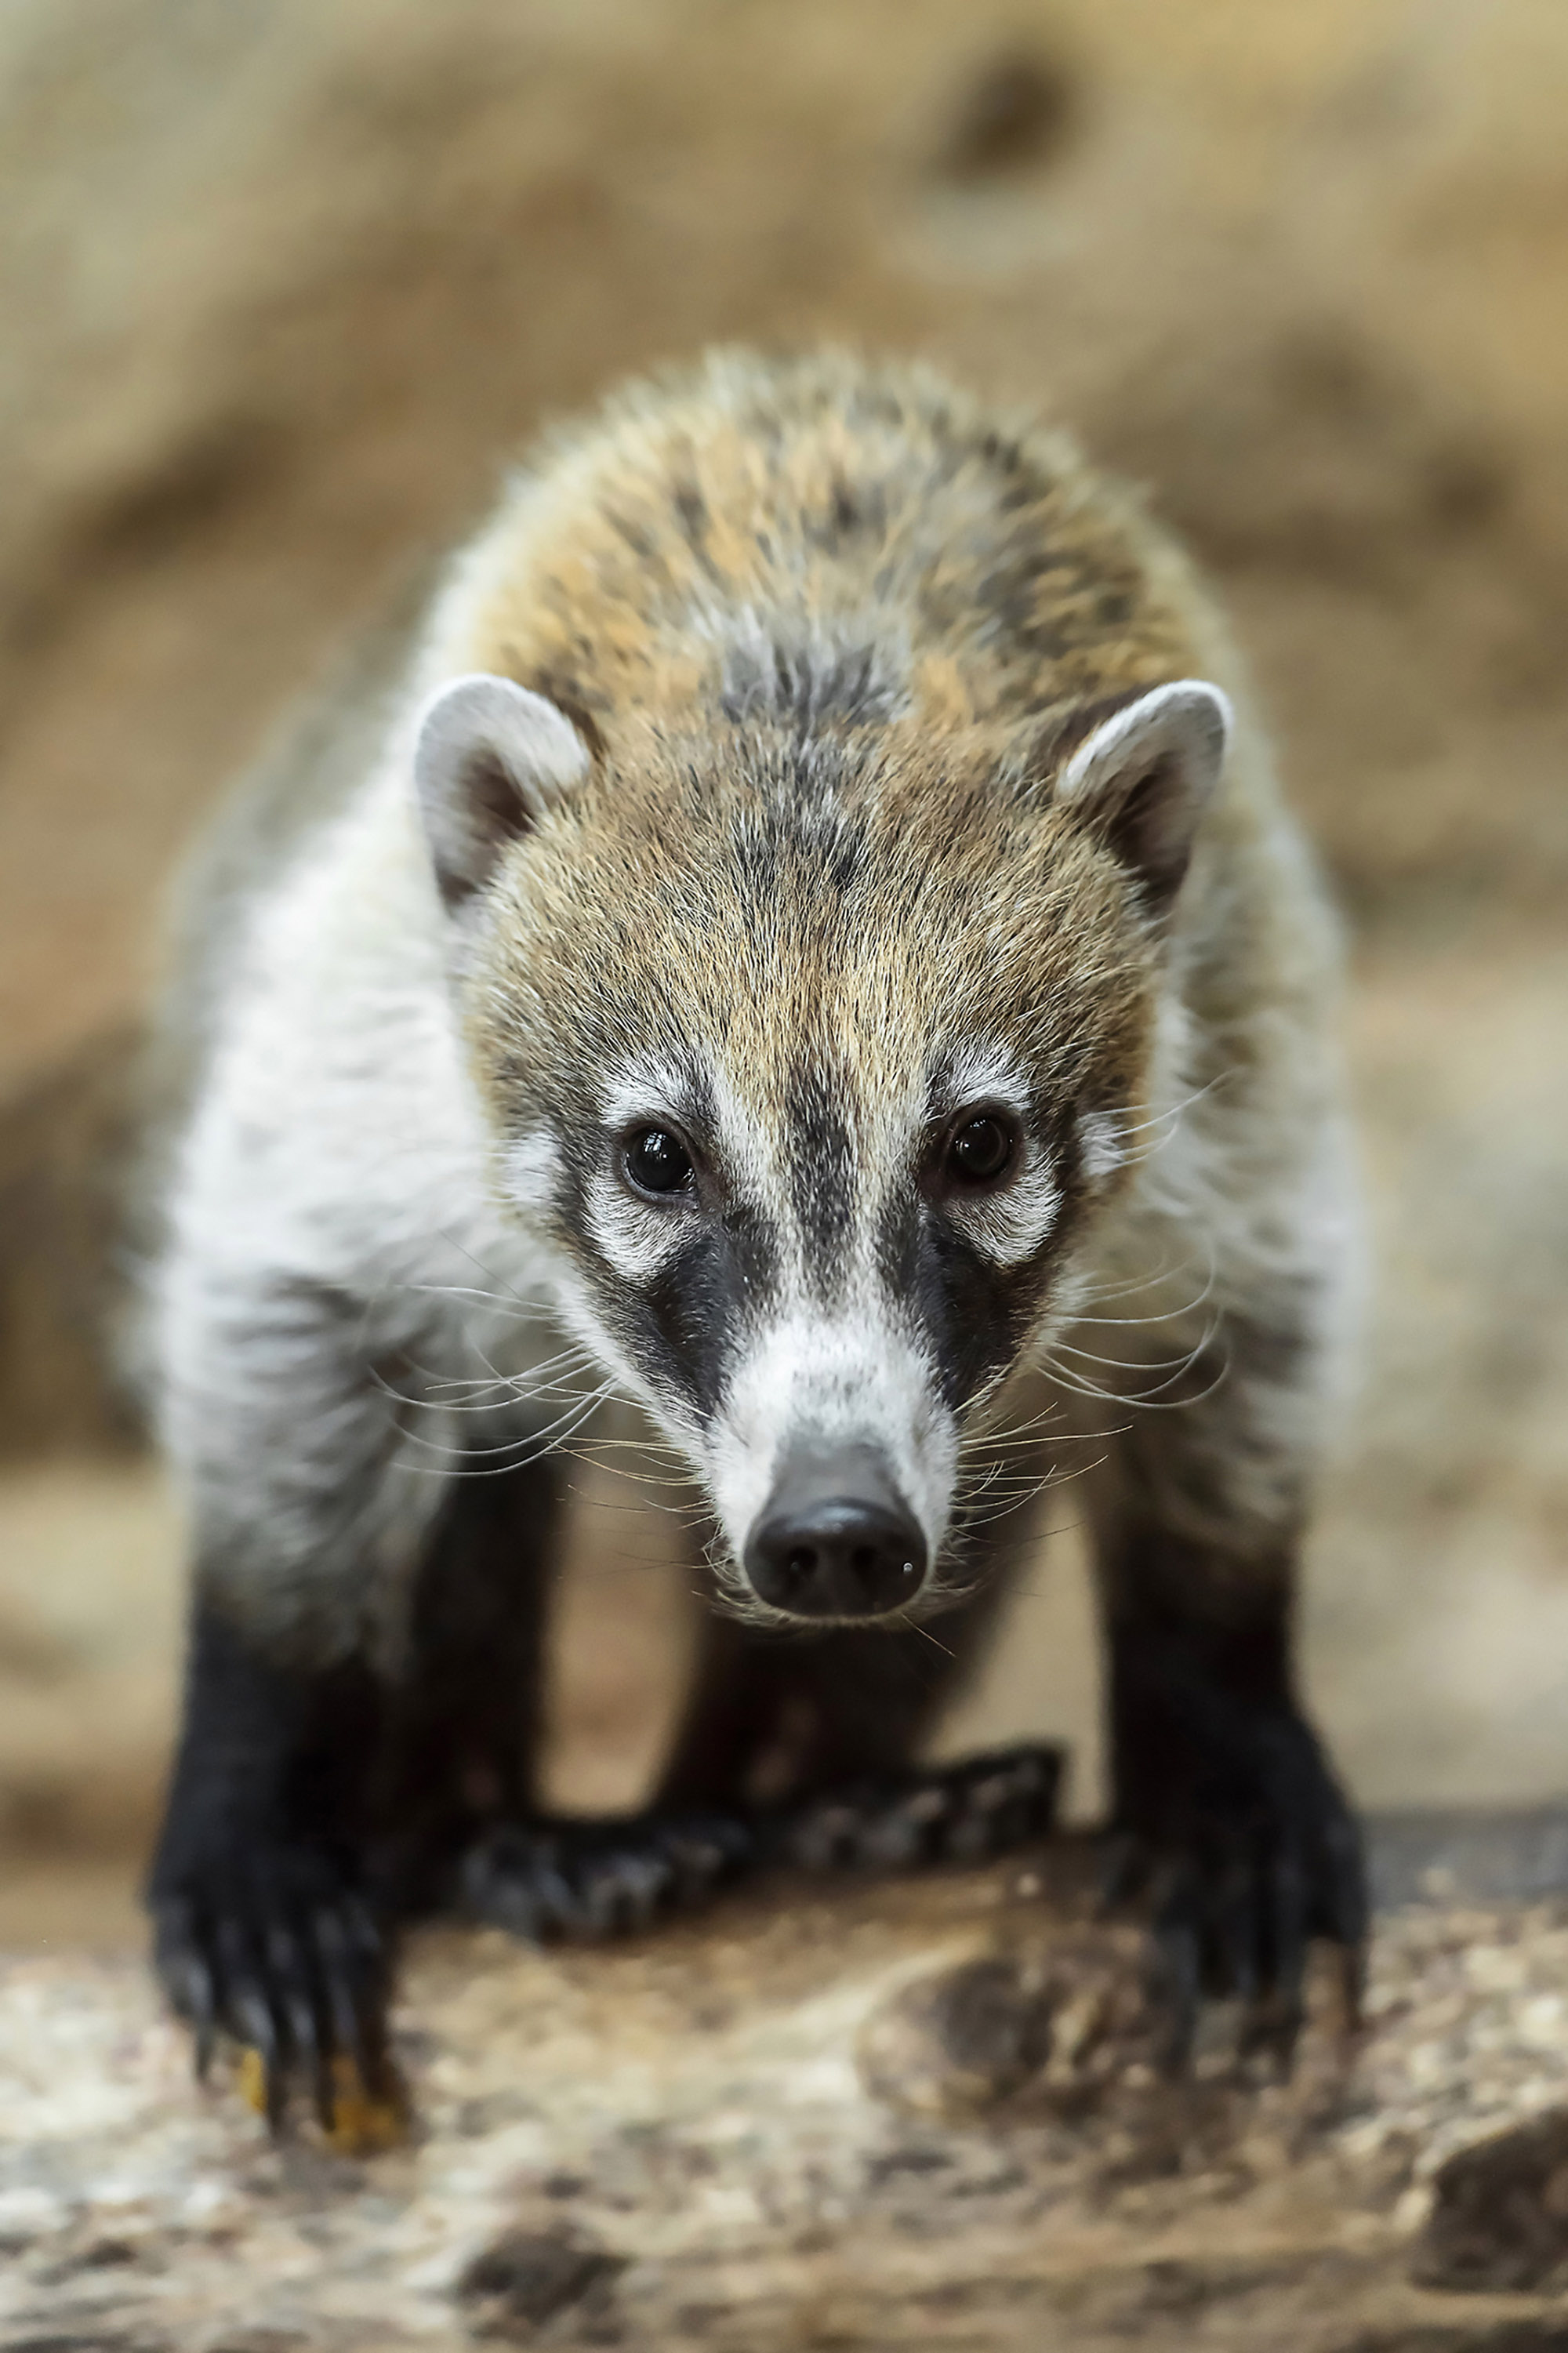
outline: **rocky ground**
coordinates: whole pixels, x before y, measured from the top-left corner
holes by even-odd
[[[275,2147],[228,2079],[197,2091],[185,2048],[133,1960],[16,1959],[1,1972],[0,2344],[26,2353],[354,2353],[500,2343],[762,2353],[921,2348],[1104,2353],[1130,2344],[1292,2353],[1559,2353],[1568,2340],[1568,2117],[1560,2103],[1568,2049],[1568,1917],[1560,1906],[1408,1907],[1384,1916],[1362,2042],[1348,2049],[1326,1984],[1290,2082],[1236,2060],[1233,2021],[1215,2014],[1191,2080],[1173,2087],[1156,2072],[1141,1934],[1087,1916],[1081,1859],[1068,1850],[1026,1870],[732,1900],[712,1920],[609,1952],[521,1953],[497,1935],[429,1934],[412,1957],[398,2036],[416,2121],[404,2147],[358,2159],[328,2152],[311,2126]]]

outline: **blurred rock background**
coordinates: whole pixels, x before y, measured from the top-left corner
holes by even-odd
[[[126,1931],[174,1715],[179,1606],[174,1511],[100,1369],[96,1337],[133,1026],[156,971],[159,903],[173,863],[229,772],[487,501],[511,448],[612,377],[721,338],[841,337],[928,353],[980,384],[1047,406],[1150,491],[1220,579],[1352,929],[1347,1038],[1363,1115],[1376,1237],[1366,1382],[1315,1540],[1304,1628],[1310,1694],[1361,1795],[1380,1803],[1568,1795],[1568,19],[1556,0],[1329,0],[1289,11],[1255,1],[701,0],[15,0],[0,17],[0,1941],[112,1938]],[[559,1788],[589,1803],[629,1796],[653,1747],[683,1637],[657,1526],[589,1475],[561,1644]],[[1093,1636],[1071,1531],[1045,1545],[997,1665],[948,1738],[1055,1725],[1079,1744],[1080,1809],[1098,1789]]]

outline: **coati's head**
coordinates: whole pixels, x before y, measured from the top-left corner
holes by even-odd
[[[758,1618],[868,1619],[933,1605],[962,1583],[959,1449],[1016,1371],[1080,1303],[1087,1240],[1125,1176],[1158,1007],[1167,918],[1226,744],[1226,700],[1205,682],[1170,682],[1079,713],[999,762],[994,742],[923,743],[910,732],[864,727],[827,738],[770,724],[673,741],[650,727],[628,753],[597,757],[557,706],[506,679],[473,675],[446,687],[425,710],[416,756],[416,786],[448,924],[466,1035],[494,1134],[496,1181],[510,1209],[548,1242],[566,1318],[687,1453],[708,1490],[727,1546],[730,1599]]]

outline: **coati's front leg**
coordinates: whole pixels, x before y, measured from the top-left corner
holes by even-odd
[[[1200,1989],[1239,1997],[1253,2009],[1257,2031],[1289,2043],[1299,2022],[1307,1944],[1320,1937],[1342,1947],[1353,1968],[1367,1929],[1359,1831],[1318,1736],[1300,1709],[1290,1662],[1294,1549],[1226,1561],[1155,1525],[1127,1528],[1111,1564],[1108,1615],[1110,1730],[1116,1828],[1129,1837],[1128,1863],[1153,1867],[1158,1925],[1185,2025]]]
[[[363,1659],[348,1658],[319,1669],[269,1658],[240,1619],[198,1589],[189,1633],[184,1719],[164,1820],[148,1888],[158,1967],[175,2007],[195,2029],[198,2072],[205,2073],[219,2032],[258,2053],[271,2121],[280,2116],[290,2074],[302,2074],[330,2126],[342,2061],[351,2061],[374,2094],[385,2075],[386,1929],[367,1875],[369,1786],[384,1725],[386,1694]]]
[[[556,1478],[549,1463],[485,1478],[411,1476],[393,1389],[372,1368],[377,1340],[390,1363],[408,1335],[376,1335],[368,1307],[338,1287],[266,1269],[215,1270],[180,1259],[171,1273],[169,1438],[191,1487],[196,1556],[182,1735],[148,1892],[160,1968],[175,2006],[194,2023],[202,2063],[220,2031],[258,2052],[275,2122],[292,2077],[311,2085],[326,2119],[350,2062],[373,2094],[384,2077],[391,1935],[399,1917],[425,1905],[482,1825],[522,1812],[531,1795],[542,1607],[556,1521]]]
[[[1292,1420],[1288,1394],[1255,1369],[1259,1361],[1287,1365],[1308,1352],[1257,1344],[1258,1335],[1233,1317],[1194,1364],[1192,1379],[1213,1389],[1176,1410],[1137,1416],[1090,1484],[1107,1637],[1114,1828],[1121,1837],[1119,1877],[1150,1883],[1177,2008],[1177,2042],[1189,2032],[1200,1991],[1238,1997],[1249,2006],[1252,2033],[1288,2048],[1300,2021],[1307,1944],[1321,1937],[1342,1948],[1347,1995],[1353,2005],[1368,1917],[1360,1839],[1353,1816],[1297,1694],[1291,1646],[1304,1473],[1279,1451]]]
[[[166,1427],[190,1490],[195,1555],[182,1734],[148,1891],[160,1968],[174,2004],[194,2024],[200,2064],[221,2031],[258,2052],[274,2121],[291,2075],[304,2076],[329,2117],[342,2063],[353,2062],[373,2089],[383,2070],[388,1968],[385,1907],[372,1868],[374,1798],[384,1758],[392,1694],[384,1655],[398,1514],[392,1483],[399,1440],[390,1402],[365,1366],[365,1310],[336,1287],[275,1271],[180,1259],[171,1267]]]
[[[282,1561],[250,1556],[237,1595],[232,1567],[216,1599],[200,1575],[192,1622],[184,1731],[149,1891],[160,1968],[176,2006],[195,2027],[201,2067],[219,2032],[258,2053],[271,2122],[280,2121],[291,2079],[303,2079],[330,2128],[347,2062],[371,2096],[393,2097],[384,2025],[394,1933],[408,1916],[457,1907],[529,1935],[604,1932],[694,1898],[752,1855],[752,1840],[739,1821],[642,1819],[621,1823],[547,1822],[536,1810],[542,1624],[562,1511],[561,1465],[547,1456],[497,1473],[487,1459],[457,1467],[421,1539],[402,1635],[376,1662],[363,1643],[335,1656],[355,1584],[374,1588],[378,1572],[371,1530],[385,1514],[367,1456],[353,1545],[323,1521],[310,1571],[321,1589],[306,1623],[289,1623]],[[261,1527],[299,1527],[299,1488],[274,1497]],[[310,1461],[309,1434],[293,1432],[296,1471]],[[359,1397],[368,1432],[376,1409]]]
[[[455,1470],[426,1541],[410,1602],[407,1630],[391,1698],[385,1762],[375,1796],[377,1874],[395,1915],[405,1918],[451,1906],[463,1856],[498,1827],[524,1821],[535,1807],[542,1736],[544,1623],[561,1537],[565,1484],[560,1460],[546,1453],[499,1471],[487,1455]]]

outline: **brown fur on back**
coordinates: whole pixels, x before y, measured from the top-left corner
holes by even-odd
[[[976,728],[1010,733],[1061,709],[1184,675],[1194,667],[1192,580],[1125,491],[1091,474],[1066,438],[990,411],[921,368],[865,364],[834,353],[781,362],[719,353],[693,373],[626,390],[592,423],[547,445],[479,554],[492,584],[468,655],[474,668],[510,674],[585,717],[610,747],[633,715],[671,731],[816,693],[812,717],[829,727],[890,719],[912,739]],[[755,615],[778,658],[771,676],[747,676],[727,621]]]

